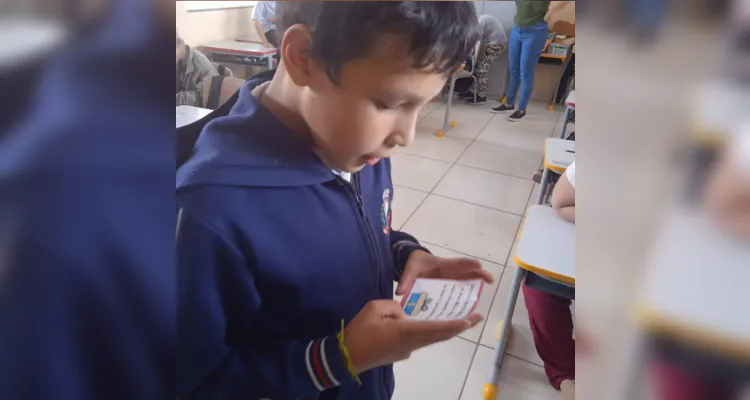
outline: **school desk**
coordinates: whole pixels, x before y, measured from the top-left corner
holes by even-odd
[[[746,243],[721,229],[715,222],[696,207],[681,206],[667,217],[657,238],[653,255],[650,260],[645,283],[638,307],[638,319],[647,331],[666,336],[731,357],[740,357],[750,362],[750,296],[746,285],[750,282],[750,243]]]
[[[213,110],[198,107],[183,105],[179,105],[181,106],[176,106],[176,129],[199,120],[209,114]]]
[[[544,166],[536,201],[538,205],[544,204],[546,197],[551,186],[550,181],[551,173],[562,174],[575,160],[576,141],[553,138],[545,139],[544,158]]]
[[[724,145],[739,125],[747,121],[747,112],[750,101],[750,89],[741,85],[726,81],[715,81],[706,83],[696,88],[694,95],[690,97],[693,102],[690,106],[690,116],[692,120],[691,139],[703,147],[712,147]]]
[[[564,104],[565,106],[565,111],[562,122],[561,127],[560,138],[564,140],[566,132],[568,122],[569,122],[571,114],[575,109],[576,102],[575,90],[572,90],[567,96]]]
[[[225,40],[201,46],[201,50],[205,51],[215,63],[226,63],[243,65],[247,67],[256,66],[266,67],[273,70],[273,57],[278,50],[274,48],[268,48],[259,43],[255,43],[246,41],[230,40]]]
[[[644,284],[636,297],[635,315],[638,328],[625,375],[623,399],[633,398],[627,387],[638,387],[645,377],[643,371],[651,350],[657,350],[661,356],[701,375],[720,373],[720,378],[728,381],[735,377],[750,377],[750,297],[747,293],[750,280],[750,245],[722,230],[699,208],[682,205],[673,208],[660,225],[651,254],[647,262]]]
[[[501,369],[505,350],[511,329],[511,323],[519,292],[524,279],[533,275],[547,281],[552,285],[561,287],[562,291],[574,292],[575,280],[575,225],[559,217],[551,207],[535,205],[530,208],[524,223],[514,256],[514,260],[519,267],[515,269],[512,283],[500,327],[499,342],[495,349],[494,363],[484,388],[484,400],[496,400]],[[557,290],[551,288],[550,292],[557,294]]]

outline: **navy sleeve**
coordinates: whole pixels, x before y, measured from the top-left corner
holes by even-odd
[[[394,264],[396,268],[396,279],[398,280],[402,275],[409,257],[411,253],[417,250],[422,250],[428,253],[431,251],[420,245],[418,241],[412,236],[404,232],[396,231],[392,231],[390,234],[390,238],[391,248],[393,255]]]
[[[241,397],[255,399],[294,399],[317,396],[325,389],[354,382],[354,377],[349,373],[339,350],[335,334],[307,342],[282,339],[264,340],[238,336],[236,332],[248,332],[256,321],[262,299],[257,289],[253,269],[241,252],[209,224],[190,216],[186,211],[179,211],[178,217],[177,245],[180,281],[180,305],[178,321],[178,396],[185,399],[226,399]]]

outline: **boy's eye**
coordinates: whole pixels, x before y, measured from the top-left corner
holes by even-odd
[[[399,106],[387,104],[383,102],[377,101],[375,101],[375,105],[378,110],[395,110]]]

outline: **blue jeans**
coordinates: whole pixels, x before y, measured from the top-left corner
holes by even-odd
[[[514,105],[519,87],[521,88],[520,101],[517,108],[520,110],[526,110],[534,87],[535,71],[539,58],[544,48],[548,31],[548,26],[546,22],[541,22],[526,28],[522,28],[514,27],[510,35],[508,46],[509,68],[510,76],[507,91],[506,105]]]

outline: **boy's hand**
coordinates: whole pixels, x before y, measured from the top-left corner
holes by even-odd
[[[344,333],[344,339],[354,368],[357,373],[363,372],[377,367],[408,359],[413,351],[432,344],[450,339],[481,322],[483,318],[477,314],[473,314],[464,319],[448,321],[420,321],[408,319],[402,310],[400,304],[393,300],[376,300],[368,303],[347,326]]]
[[[397,286],[396,295],[402,295],[413,286],[414,281],[418,278],[430,278],[441,279],[464,280],[481,279],[490,284],[494,282],[494,278],[490,272],[483,269],[481,263],[475,259],[465,258],[449,259],[438,257],[421,250],[415,250],[409,257],[403,274]]]

